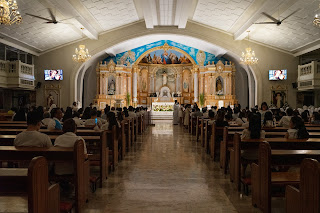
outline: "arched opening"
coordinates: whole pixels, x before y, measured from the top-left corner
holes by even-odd
[[[240,64],[238,55],[213,44],[204,41],[193,37],[177,35],[155,35],[151,35],[143,36],[121,42],[101,52],[92,60],[83,64],[79,69],[74,80],[75,85],[74,98],[84,104],[89,103],[88,99],[93,98],[84,94],[84,85],[87,85],[86,81],[91,82],[86,88],[95,88],[94,79],[95,75],[85,76],[85,73],[88,72],[91,66],[91,72],[94,72],[92,68],[100,61],[110,55],[114,55],[121,52],[127,51],[133,48],[138,47],[147,42],[160,40],[161,39],[169,39],[176,42],[185,43],[186,45],[197,44],[197,48],[209,51],[217,56],[222,56],[228,60],[233,61],[236,67],[236,95],[239,102],[243,107],[247,106],[252,107],[257,104],[257,94],[256,77],[251,67]],[[193,82],[192,79],[186,79],[184,75],[181,76],[184,80],[182,85],[178,85],[181,89],[186,90],[186,89],[191,90]],[[140,62],[143,58],[142,56],[135,61]],[[144,56],[149,53],[145,52]],[[85,82],[82,81],[85,77]],[[198,40],[198,43],[194,42]],[[83,99],[80,97],[84,96]]]

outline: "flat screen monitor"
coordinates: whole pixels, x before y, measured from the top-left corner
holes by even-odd
[[[58,81],[63,80],[63,71],[61,70],[44,70],[44,77],[46,81],[54,81],[54,80]]]
[[[286,80],[287,78],[287,70],[269,70],[269,80]]]

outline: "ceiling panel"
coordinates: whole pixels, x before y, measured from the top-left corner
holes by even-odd
[[[314,26],[312,22],[315,14],[319,12],[319,0],[299,0],[298,2],[288,7],[289,8],[280,14],[280,19],[282,19],[298,9],[302,9],[283,22],[280,26],[274,25],[254,25],[254,30],[250,34],[250,38],[257,41],[289,51],[293,51],[298,48],[302,47],[310,43],[320,39],[320,28],[315,26]],[[264,21],[271,21],[263,17],[259,19],[259,22]],[[274,18],[278,18],[277,16]]]
[[[139,20],[135,7],[133,0],[81,0],[82,3],[91,14],[97,21],[100,25],[103,30],[109,30],[116,27],[137,21]]]
[[[230,31],[229,30],[246,10],[251,4],[255,0],[199,0],[192,20],[226,31]]]
[[[25,13],[29,13],[47,18],[51,18],[46,8],[37,0],[17,0],[20,12],[23,18],[23,22],[19,25],[14,24],[10,26],[0,25],[0,34],[10,37],[35,48],[40,51],[44,51],[61,45],[75,40],[81,38],[81,35],[73,30],[69,24],[44,24],[45,21],[25,15]],[[64,18],[57,14],[57,21]]]

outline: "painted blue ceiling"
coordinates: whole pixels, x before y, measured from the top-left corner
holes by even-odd
[[[196,57],[198,52],[201,50],[191,47],[175,42],[168,40],[159,40],[161,41],[154,42],[134,49],[124,52],[120,53],[115,56],[109,57],[103,60],[103,64],[105,60],[107,64],[112,59],[116,64],[128,66],[133,64],[140,56],[148,50],[153,49],[151,48],[162,46],[166,43],[170,46],[172,46],[180,49],[184,51],[192,57],[194,61],[198,64]],[[207,52],[204,52],[206,57],[205,60],[204,65],[208,65],[208,62],[213,63],[211,62],[217,63],[220,59],[224,64],[227,60],[222,57],[217,58],[215,55]]]

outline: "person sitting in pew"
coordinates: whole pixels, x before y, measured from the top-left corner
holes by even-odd
[[[104,118],[103,120],[101,116],[102,114],[102,113],[99,109],[97,112],[97,118],[103,125],[106,121]]]
[[[62,112],[60,108],[55,108],[53,109],[52,109],[50,113],[51,113],[52,120],[48,123],[47,129],[50,130],[62,130],[62,125],[60,121],[62,118],[63,117]]]
[[[82,140],[84,144],[84,149],[85,155],[87,152],[86,145],[84,139],[81,137],[76,135],[77,127],[76,123],[73,119],[69,119],[64,122],[63,129],[62,129],[64,134],[57,137],[54,143],[54,146],[61,147],[74,147],[75,142],[79,140]],[[73,174],[73,166],[71,162],[68,162],[64,163],[55,163],[55,174],[60,175],[66,175]]]
[[[52,120],[50,112],[47,111],[43,113],[43,118],[41,122],[44,126],[48,126],[49,122]]]
[[[98,126],[96,127],[101,128],[102,124],[102,122],[101,121],[97,119],[97,112],[96,110],[92,110],[91,113],[91,118],[85,121],[84,125],[87,126]]]
[[[207,109],[207,107],[203,107],[205,108],[202,108],[203,117],[204,119],[208,119],[209,117],[209,113]]]
[[[110,111],[107,115],[107,122],[103,125],[102,125],[101,129],[104,130],[112,130],[113,126],[117,126],[115,127],[119,128],[121,127],[115,116],[115,113],[114,113]]]
[[[249,127],[248,129],[244,129],[241,136],[241,140],[250,139],[264,139],[266,134],[264,130],[261,130],[261,114],[259,113],[252,113],[250,117],[249,118]],[[245,172],[247,167],[252,161],[256,161],[258,158],[258,150],[245,150],[241,153],[241,157],[244,159],[242,163],[242,176],[245,176]]]
[[[135,118],[136,117],[136,113],[134,112],[134,108],[131,106],[129,106],[128,111],[129,109],[128,115],[129,113],[129,118]]]
[[[215,113],[211,110],[209,110],[209,114],[208,112],[209,116],[209,120],[210,119],[208,122],[209,125],[212,125],[215,121]]]
[[[272,128],[276,127],[275,122],[273,118],[273,117],[272,113],[268,111],[268,112],[265,113],[265,116],[263,122],[263,127],[266,128]]]
[[[17,135],[14,141],[14,145],[17,146],[40,147],[51,147],[52,145],[51,141],[48,135],[39,132],[41,125],[41,115],[36,111],[32,111],[27,114],[27,130],[22,132]]]
[[[248,120],[246,117],[244,112],[242,111],[241,111],[238,116],[238,117],[235,121],[236,124],[240,126],[241,126],[249,121]]]
[[[313,115],[312,120],[314,120],[310,123],[315,124],[320,124],[320,114],[318,112],[314,112]]]
[[[226,120],[225,122],[225,111],[221,110],[220,109],[217,113],[217,118],[215,124],[216,122],[216,127],[222,127],[229,126],[229,124]]]
[[[79,112],[74,112],[73,115],[73,119],[75,122],[77,126],[77,127],[82,126],[84,122],[80,119],[80,115]]]
[[[293,118],[292,116],[290,123],[289,128],[286,133],[285,138],[292,139],[307,139],[309,138],[309,134],[305,126],[304,122],[300,117],[294,116]]]
[[[196,106],[195,111],[192,115],[193,118],[200,117],[204,116],[203,115],[203,113],[199,111],[201,110],[197,107]]]
[[[279,124],[281,126],[287,128],[289,128],[290,124],[290,121],[293,115],[293,111],[292,108],[289,108],[286,110],[286,114],[288,114],[284,116],[280,119]]]

